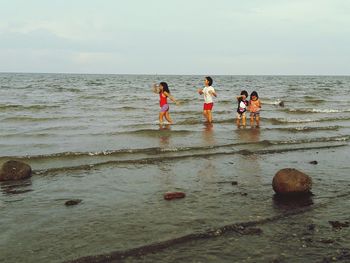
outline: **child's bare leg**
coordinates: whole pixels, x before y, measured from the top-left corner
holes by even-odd
[[[236,120],[236,124],[238,128],[240,125],[240,120],[237,116]]]
[[[208,115],[207,110],[204,110],[203,113],[203,115],[206,119],[208,122]]]
[[[250,116],[250,126],[253,126],[254,124],[254,117],[252,116]]]
[[[259,115],[257,115],[256,118],[256,126],[259,127],[260,119]]]
[[[170,115],[168,111],[165,113],[165,116],[166,120],[170,123],[168,124],[172,124],[173,123],[170,117]]]
[[[212,121],[212,114],[211,110],[208,110],[207,113],[207,119],[210,124]]]
[[[163,118],[165,113],[164,112],[160,112],[159,115],[159,124],[162,124],[163,122]]]
[[[242,117],[242,125],[245,126],[246,126],[246,117],[244,114]]]

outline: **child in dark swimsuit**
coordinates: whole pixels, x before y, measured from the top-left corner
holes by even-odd
[[[238,104],[237,109],[237,114],[236,123],[239,128],[240,126],[240,121],[242,118],[242,125],[245,126],[246,126],[246,113],[248,105],[247,96],[248,98],[248,93],[246,90],[242,90],[244,91],[241,91],[240,96],[237,96],[237,100]]]

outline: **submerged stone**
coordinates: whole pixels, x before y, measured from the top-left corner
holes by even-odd
[[[302,172],[292,168],[285,168],[277,172],[274,177],[272,183],[273,190],[278,194],[283,194],[281,195],[290,194],[305,194],[310,192],[312,185],[312,180],[309,176]]]
[[[163,196],[165,200],[170,200],[174,199],[183,198],[186,196],[184,192],[168,192],[163,195],[165,196]]]
[[[1,169],[0,172],[0,181],[20,180],[23,179],[31,177],[32,173],[32,171],[31,167],[27,164],[21,161],[9,160],[3,164]]]
[[[67,206],[71,206],[76,205],[82,202],[82,200],[80,199],[71,199],[73,200],[69,200],[65,202],[66,207]]]
[[[338,221],[329,221],[328,220],[329,224],[331,224],[334,229],[340,229],[344,227],[349,227],[350,224],[349,221],[342,222]]]

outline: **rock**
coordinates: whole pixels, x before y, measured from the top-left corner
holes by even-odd
[[[18,180],[27,178],[31,177],[32,173],[32,171],[31,167],[27,164],[19,161],[11,160],[4,163],[0,171],[0,181]]]
[[[284,101],[280,101],[278,104],[280,107],[284,107],[285,106]]]
[[[65,202],[65,205],[68,206],[76,205],[82,202],[82,200],[80,199],[71,199],[73,200],[69,200]]]
[[[310,177],[302,172],[292,168],[285,168],[277,172],[274,177],[272,183],[273,190],[278,194],[284,195],[287,194],[305,194],[310,192],[312,185],[312,181]]]
[[[165,200],[170,200],[180,198],[184,198],[186,196],[185,193],[181,192],[168,192],[166,193],[165,193],[163,197],[164,197]]]
[[[317,165],[319,163],[315,160],[313,161],[308,162],[311,164]]]
[[[340,229],[344,227],[349,227],[350,223],[347,221],[343,222],[337,221],[329,221],[328,220],[329,224],[331,224],[334,229]]]
[[[316,225],[314,224],[309,224],[307,227],[308,230],[310,231],[314,231],[316,229]]]
[[[238,182],[236,181],[232,181],[232,183],[230,184],[234,185],[238,185]]]

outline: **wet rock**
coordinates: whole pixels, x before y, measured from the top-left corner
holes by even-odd
[[[284,101],[281,101],[277,104],[281,107],[284,107],[285,105]]]
[[[69,200],[65,202],[66,207],[67,206],[71,206],[76,205],[82,202],[82,200],[80,199],[71,199],[73,200]]]
[[[349,227],[350,223],[349,225],[349,221],[342,222],[338,221],[328,221],[330,225],[331,224],[334,229],[342,229],[344,227]]]
[[[249,193],[241,192],[240,195],[243,196],[247,196],[248,194]]]
[[[315,160],[313,161],[308,162],[311,164],[317,165],[319,163]]]
[[[277,193],[275,194],[284,195],[297,194],[297,195],[309,193],[311,189],[312,185],[312,181],[310,177],[304,173],[292,168],[286,168],[278,171],[275,175],[273,179],[272,184],[273,190]]]
[[[329,239],[321,239],[320,242],[326,244],[330,244],[335,242],[335,240]]]
[[[234,185],[238,185],[238,182],[236,181],[234,181],[230,184]]]
[[[241,227],[238,231],[240,234],[245,235],[259,235],[263,233],[262,229],[253,227],[245,228],[246,227]]]
[[[32,171],[31,167],[27,164],[19,161],[11,160],[4,163],[0,171],[0,181],[20,180],[23,179],[31,177],[32,173]]]
[[[308,230],[310,231],[314,231],[316,229],[316,225],[314,224],[309,224],[307,227]]]
[[[174,199],[183,198],[186,196],[184,192],[168,192],[163,195],[165,196],[163,196],[165,200],[170,200]]]

